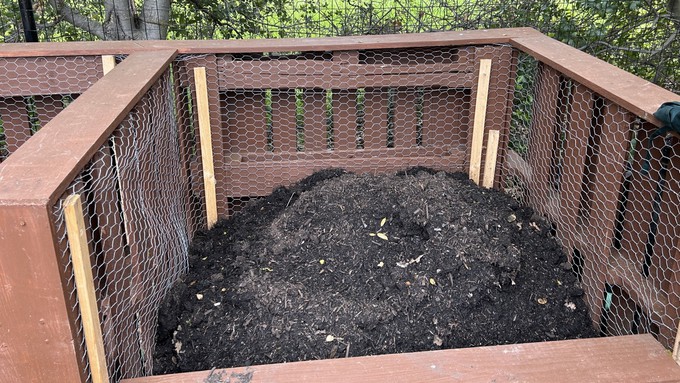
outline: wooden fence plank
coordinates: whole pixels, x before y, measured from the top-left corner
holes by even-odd
[[[464,93],[453,88],[439,88],[429,89],[424,89],[423,100],[422,123],[422,146],[449,146],[459,144],[464,144],[467,140],[467,125],[464,120],[467,110],[463,97]]]
[[[560,191],[560,207],[562,214],[562,219],[557,228],[557,235],[564,245],[566,253],[571,257],[572,250],[578,242],[574,237],[583,232],[582,227],[578,220],[585,160],[588,138],[592,122],[594,103],[592,92],[581,84],[575,84],[572,88],[571,110],[569,126],[566,132],[564,151],[564,160],[562,172]]]
[[[297,123],[296,114],[297,116],[296,96],[295,89],[288,89],[280,90],[274,89],[272,92],[272,147],[274,151],[293,152],[297,150]]]
[[[327,134],[328,130],[326,100],[326,94],[324,90],[318,89],[304,89],[304,113],[303,117],[305,141],[304,146],[305,151],[315,151],[326,150],[328,147],[328,141]]]
[[[64,109],[63,100],[62,102],[63,95],[46,95],[44,96],[34,96],[34,100],[36,111],[37,116],[39,120],[40,128],[44,127],[51,120],[59,113]]]
[[[412,147],[417,145],[418,125],[418,119],[416,107],[417,92],[417,88],[398,88],[395,95],[394,108],[394,125],[393,129],[394,139],[394,148],[405,147]]]
[[[548,214],[546,207],[549,203],[550,192],[553,188],[551,182],[551,174],[556,170],[552,168],[553,151],[557,128],[557,109],[559,101],[560,83],[560,74],[549,67],[539,64],[536,75],[536,80],[533,111],[533,119],[531,125],[528,152],[528,162],[532,170],[532,177],[529,187],[529,202],[533,208],[544,214]]]
[[[575,383],[587,381],[599,383],[629,381],[644,383],[676,381],[680,379],[680,370],[666,350],[657,343],[650,334],[628,336],[571,340],[409,353],[276,364],[148,377],[123,381],[123,383],[188,383],[209,381],[213,377],[236,380],[245,375],[251,383],[273,382],[284,383],[320,382],[333,383],[356,381],[375,383],[417,382],[506,382],[510,381]]]
[[[29,121],[28,114],[27,103],[23,97],[0,98],[0,119],[2,120],[4,131],[7,150],[11,154],[16,151],[19,147],[31,137],[32,133]]]
[[[64,202],[64,218],[66,227],[78,296],[79,304],[87,348],[91,376],[93,383],[108,383],[109,379],[104,351],[103,340],[92,273],[92,267],[90,261],[90,253],[83,215],[83,209],[79,194],[75,194],[68,197]]]
[[[197,97],[196,102],[198,113],[198,119],[202,164],[207,217],[207,226],[209,230],[217,221],[218,214],[217,211],[216,182],[214,168],[210,116],[208,93],[208,88],[206,76],[206,72],[204,67],[198,67],[194,69],[194,78]]]
[[[127,242],[123,221],[122,203],[120,198],[117,171],[114,165],[113,146],[106,142],[103,148],[94,155],[90,172],[93,181],[91,191],[100,239],[99,247],[103,261],[103,268],[106,278],[104,282],[104,299],[100,309],[105,316],[102,323],[104,340],[108,366],[118,366],[117,375],[112,375],[113,380],[117,376],[141,376],[143,369],[140,354],[136,348],[127,346],[137,341],[137,326],[134,320],[134,313],[131,301],[132,266],[126,250]]]
[[[479,185],[480,181],[482,155],[482,147],[485,130],[486,114],[489,91],[489,86],[492,60],[488,59],[481,59],[479,65],[478,86],[477,84],[472,136],[471,141],[471,148],[469,178]]]
[[[388,119],[388,90],[379,88],[366,88],[364,104],[364,122],[363,126],[364,144],[364,149],[377,149],[387,147]]]
[[[333,89],[332,94],[333,126],[333,137],[334,149],[339,150],[356,149],[357,145],[357,114],[356,91],[344,89]]]

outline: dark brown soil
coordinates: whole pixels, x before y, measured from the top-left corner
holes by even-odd
[[[463,174],[447,174],[415,169],[398,175],[385,176],[355,175],[332,170],[317,173],[294,187],[277,189],[271,196],[253,201],[234,217],[195,237],[190,254],[191,269],[186,277],[175,285],[160,311],[154,372],[164,373],[269,363],[574,338],[595,336],[582,297],[583,293],[551,232],[550,225],[503,193],[478,188]]]

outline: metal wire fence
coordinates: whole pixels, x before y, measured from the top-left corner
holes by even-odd
[[[680,160],[677,136],[647,139],[656,128],[631,111],[568,76],[504,43],[444,47],[299,51],[180,55],[77,174],[51,210],[67,301],[72,313],[83,374],[89,373],[68,244],[65,237],[61,203],[73,192],[82,196],[109,375],[115,380],[152,373],[157,309],[172,284],[187,268],[187,248],[195,232],[206,226],[207,204],[194,67],[206,68],[210,134],[218,215],[228,217],[251,198],[266,195],[278,186],[292,184],[315,171],[333,166],[361,173],[382,173],[420,165],[447,171],[467,171],[481,182],[507,191],[549,219],[583,287],[594,325],[607,335],[650,332],[671,349],[680,316],[680,296],[677,271],[680,205]],[[3,116],[20,110],[23,130],[41,108],[0,107],[8,140],[12,120]],[[99,78],[100,69],[82,77],[78,59],[56,78]],[[71,88],[55,93],[63,106],[65,94],[78,93]],[[10,96],[36,100],[36,92]],[[41,80],[50,85],[53,76]]]
[[[531,26],[552,37],[592,54],[671,90],[679,91],[679,64],[676,53],[680,48],[680,0],[623,1],[557,0],[546,1],[524,0],[511,2],[496,0],[414,0],[404,1],[382,0],[323,0],[236,2],[229,1],[151,0],[124,3],[108,0],[90,0],[86,1],[64,0],[56,1],[34,0],[33,6],[40,41],[114,40],[131,39],[227,39],[336,36],[443,31]],[[5,42],[15,42],[23,40],[23,30],[17,1],[3,0],[4,11],[0,11],[0,26]]]

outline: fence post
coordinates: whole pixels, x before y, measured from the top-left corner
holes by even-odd
[[[3,381],[14,382],[84,382],[83,370],[74,339],[77,339],[71,307],[65,296],[61,272],[64,266],[60,261],[50,209],[44,205],[9,205],[10,201],[2,201],[8,204],[0,204],[0,290],[0,369]]]
[[[216,178],[215,180],[211,132],[210,116],[206,72],[205,67],[196,67],[194,71],[195,84],[196,88],[199,129],[205,193],[207,216],[207,225],[209,229],[216,223],[217,219]]]

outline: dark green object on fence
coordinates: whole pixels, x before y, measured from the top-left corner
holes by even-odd
[[[642,170],[644,174],[648,174],[650,167],[650,160],[652,141],[657,137],[662,136],[670,132],[675,132],[680,134],[680,102],[676,101],[663,103],[653,115],[662,122],[664,126],[656,130],[649,136],[647,144],[647,151],[648,149],[647,157],[643,165]]]

